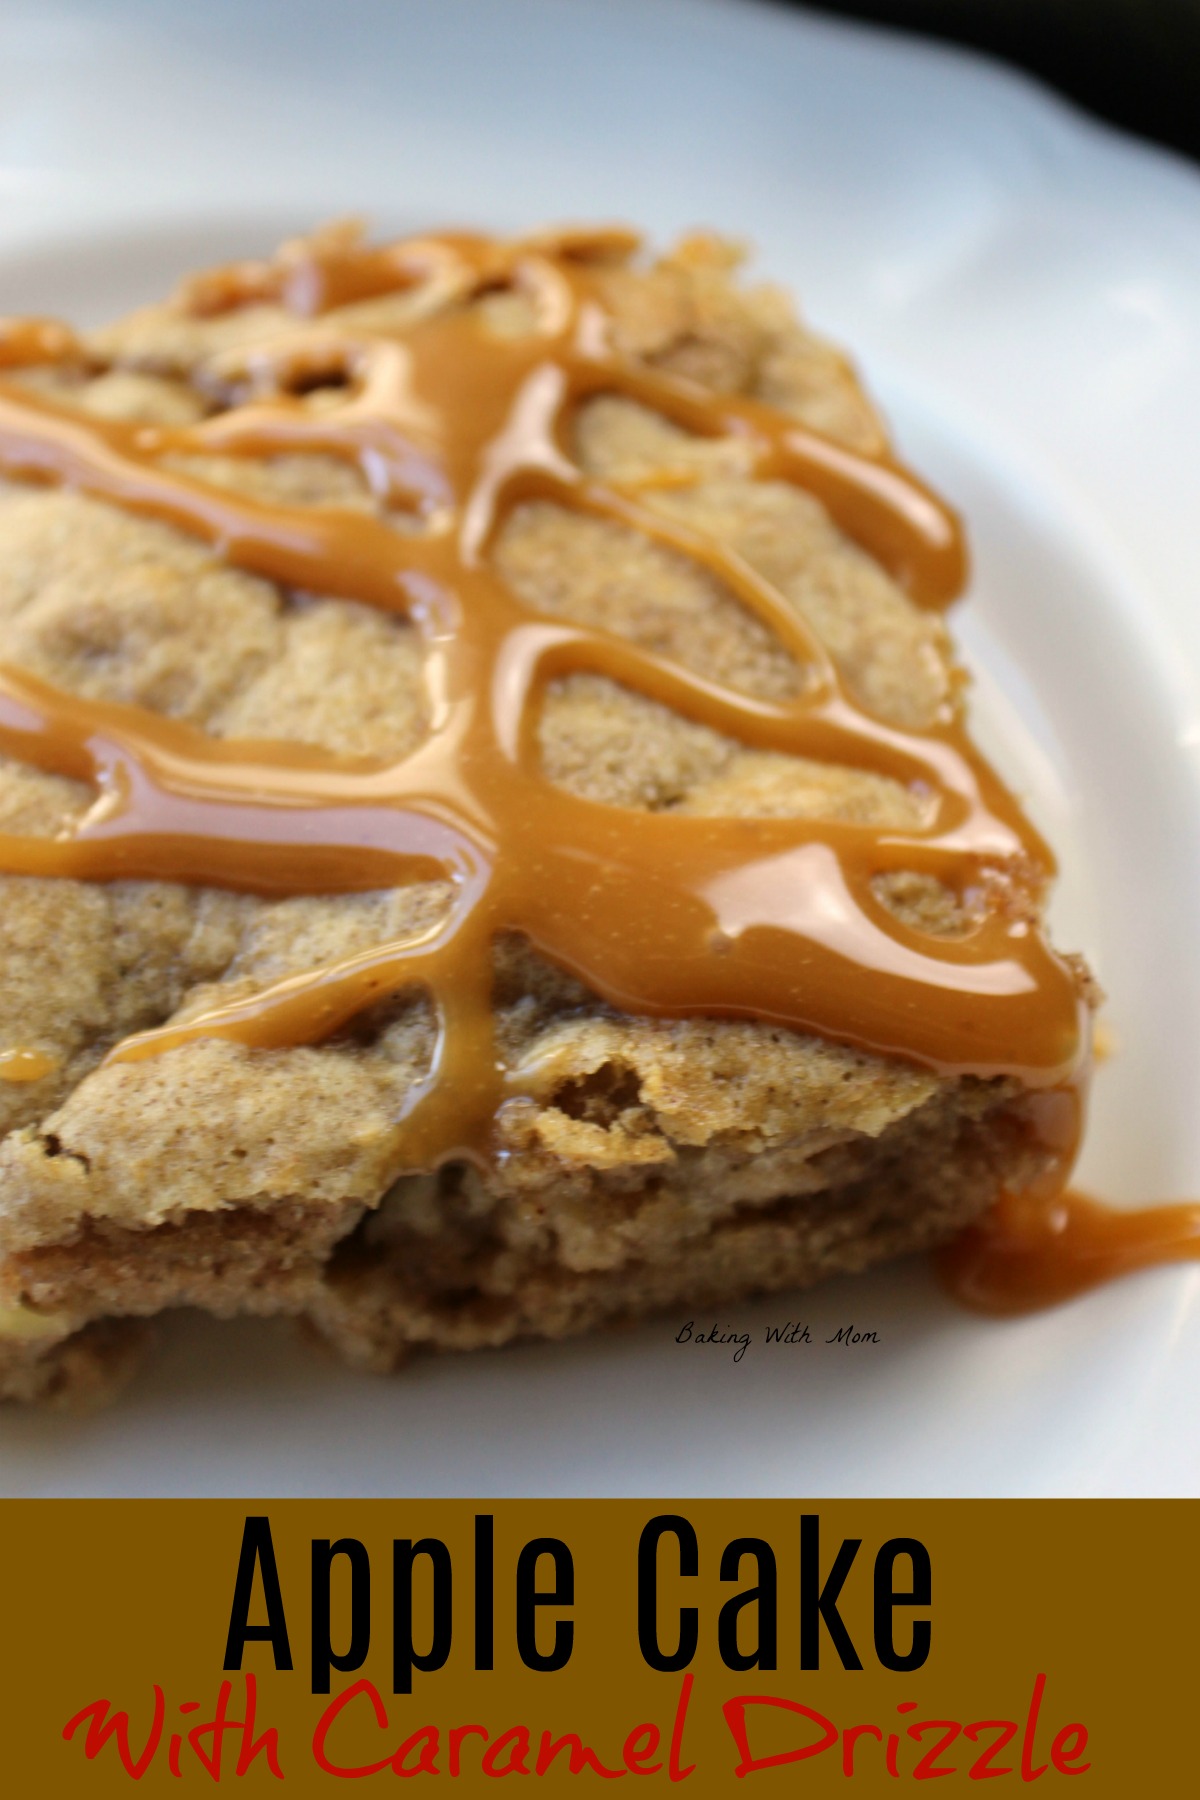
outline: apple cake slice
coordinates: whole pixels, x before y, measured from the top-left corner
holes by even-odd
[[[965,733],[961,684],[940,615],[966,568],[954,515],[899,462],[846,360],[798,323],[781,293],[741,283],[728,247],[701,237],[652,262],[622,230],[560,231],[509,242],[450,232],[375,246],[339,225],[186,283],[173,298],[88,335],[39,319],[0,327],[0,1385],[14,1398],[74,1396],[110,1383],[151,1316],[168,1307],[296,1315],[360,1366],[390,1369],[416,1348],[491,1346],[672,1306],[703,1313],[752,1291],[795,1286],[941,1241],[1072,1154],[1090,995],[1083,965],[1052,950],[1039,923],[1052,857]]]

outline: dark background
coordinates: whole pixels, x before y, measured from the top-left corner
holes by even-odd
[[[804,0],[812,9],[933,34],[993,53],[1037,75],[1092,112],[1120,126],[1200,159],[1200,0]]]

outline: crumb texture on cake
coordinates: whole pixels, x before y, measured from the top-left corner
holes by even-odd
[[[0,1049],[39,1051],[50,1070],[36,1081],[0,1080],[0,1391],[20,1399],[97,1393],[132,1357],[142,1319],[174,1305],[302,1316],[356,1364],[390,1369],[415,1347],[461,1348],[586,1329],[605,1318],[810,1281],[944,1238],[1037,1170],[1040,1153],[1021,1124],[1017,1082],[953,1077],[754,1021],[644,1019],[617,1011],[508,936],[494,950],[496,1040],[521,1087],[497,1118],[497,1155],[485,1174],[464,1163],[413,1175],[398,1165],[399,1123],[434,1051],[430,1010],[417,992],[400,993],[322,1043],[265,1051],[203,1038],[142,1062],[103,1062],[123,1038],[431,925],[450,904],[446,883],[327,898],[272,899],[158,882],[89,883],[11,876],[0,879]],[[290,591],[240,569],[173,527],[61,489],[0,485],[0,658],[77,696],[145,708],[223,739],[279,739],[353,757],[401,758],[430,729],[419,636],[405,621],[335,597]],[[796,486],[750,476],[733,441],[695,438],[639,404],[602,394],[579,411],[573,449],[584,469],[606,478],[686,470],[649,503],[720,542],[776,587],[829,652],[850,693],[880,721],[918,730],[934,721],[958,684],[945,630]],[[562,789],[608,805],[698,817],[827,819],[901,829],[922,822],[922,793],[874,772],[746,747],[602,676],[577,674],[550,686],[537,727],[543,770]],[[804,675],[766,627],[704,567],[629,528],[533,500],[509,516],[491,554],[510,588],[545,614],[609,630],[757,699],[793,696]],[[851,447],[877,451],[885,431],[845,360],[798,323],[779,292],[742,285],[724,246],[698,239],[650,266],[607,271],[606,293],[625,352],[715,390],[761,398]],[[216,415],[244,397],[258,347],[296,328],[284,307],[266,301],[198,318],[177,302],[145,309],[85,339],[86,363],[13,375],[39,393],[101,417],[164,426]],[[188,471],[211,484],[294,505],[387,511],[343,461],[302,455],[190,459]],[[80,822],[94,798],[80,782],[0,761],[0,830],[54,838]],[[952,935],[969,921],[949,890],[917,874],[880,883],[880,901],[921,930]],[[361,300],[325,317],[378,331],[406,322],[409,295]],[[483,300],[498,333],[522,329],[509,294]],[[990,893],[966,905],[1037,905],[1037,896]]]

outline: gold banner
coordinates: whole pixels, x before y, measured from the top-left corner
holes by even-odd
[[[1049,1795],[1082,1775],[1085,1795],[1155,1800],[1187,1791],[1194,1779],[1195,1619],[1200,1593],[1196,1506],[1188,1502],[333,1501],[77,1501],[4,1503],[5,1792],[22,1797],[209,1792],[214,1783],[255,1794],[336,1795],[350,1780],[387,1793],[396,1779],[439,1777],[463,1795],[488,1793],[506,1776],[533,1776],[547,1792],[584,1793],[611,1779],[649,1780],[693,1795],[891,1795],[932,1779],[948,1794],[987,1779]]]

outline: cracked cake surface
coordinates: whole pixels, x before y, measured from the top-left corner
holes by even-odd
[[[172,1306],[296,1315],[360,1366],[391,1369],[416,1347],[467,1348],[588,1329],[605,1319],[808,1282],[946,1239],[1058,1155],[1026,1103],[1038,1080],[999,1056],[957,1066],[727,1007],[689,1013],[623,1006],[518,927],[493,932],[486,1000],[503,1084],[486,1136],[416,1157],[405,1127],[440,1051],[438,996],[406,980],[301,1040],[260,1042],[205,1028],[319,970],[349,966],[387,943],[437,942],[457,904],[452,870],[339,892],[253,891],[255,883],[36,873],[3,845],[59,846],[95,834],[118,801],[79,769],[21,752],[30,731],[15,684],[0,766],[0,1215],[0,1391],[17,1398],[80,1396],[123,1374],[146,1318]],[[513,498],[485,549],[490,571],[532,618],[610,636],[709,686],[778,710],[803,703],[804,659],[689,543],[710,543],[767,590],[821,649],[848,699],[866,720],[918,740],[960,713],[962,683],[942,621],[804,485],[755,465],[747,436],[692,430],[636,392],[596,385],[570,412],[567,449],[574,467],[663,523],[660,537],[623,514],[574,508],[535,488]],[[294,746],[300,768],[375,769],[411,758],[440,730],[421,623],[399,612],[266,576],[214,541],[69,480],[34,480],[0,456],[0,664],[118,725],[140,712],[220,743]],[[13,358],[2,379],[13,410],[182,434],[160,463],[196,490],[310,518],[360,518],[412,543],[429,527],[311,429],[302,448],[230,453],[205,426],[247,410],[314,318],[288,274],[354,252],[357,238],[335,230],[223,284],[216,276],[44,357]],[[932,831],[938,795],[894,768],[780,749],[694,707],[615,678],[611,666],[553,671],[541,688],[530,750],[549,794],[695,833],[717,820],[753,854],[758,834],[818,826],[853,844]],[[744,397],[870,462],[887,454],[887,434],[846,360],[802,326],[778,291],[744,285],[725,246],[700,238],[653,262],[604,237],[580,259],[623,364],[652,372],[684,396]],[[1036,936],[1050,863],[1036,855],[972,861],[968,878],[883,861],[862,904],[948,961],[986,929]],[[331,337],[401,342],[424,307],[470,308],[481,334],[508,345],[536,326],[520,286],[482,279],[469,293],[327,292],[316,319]],[[315,363],[284,397],[310,427],[342,418],[348,375]],[[1055,959],[1076,1029],[1090,991],[1082,966]]]

